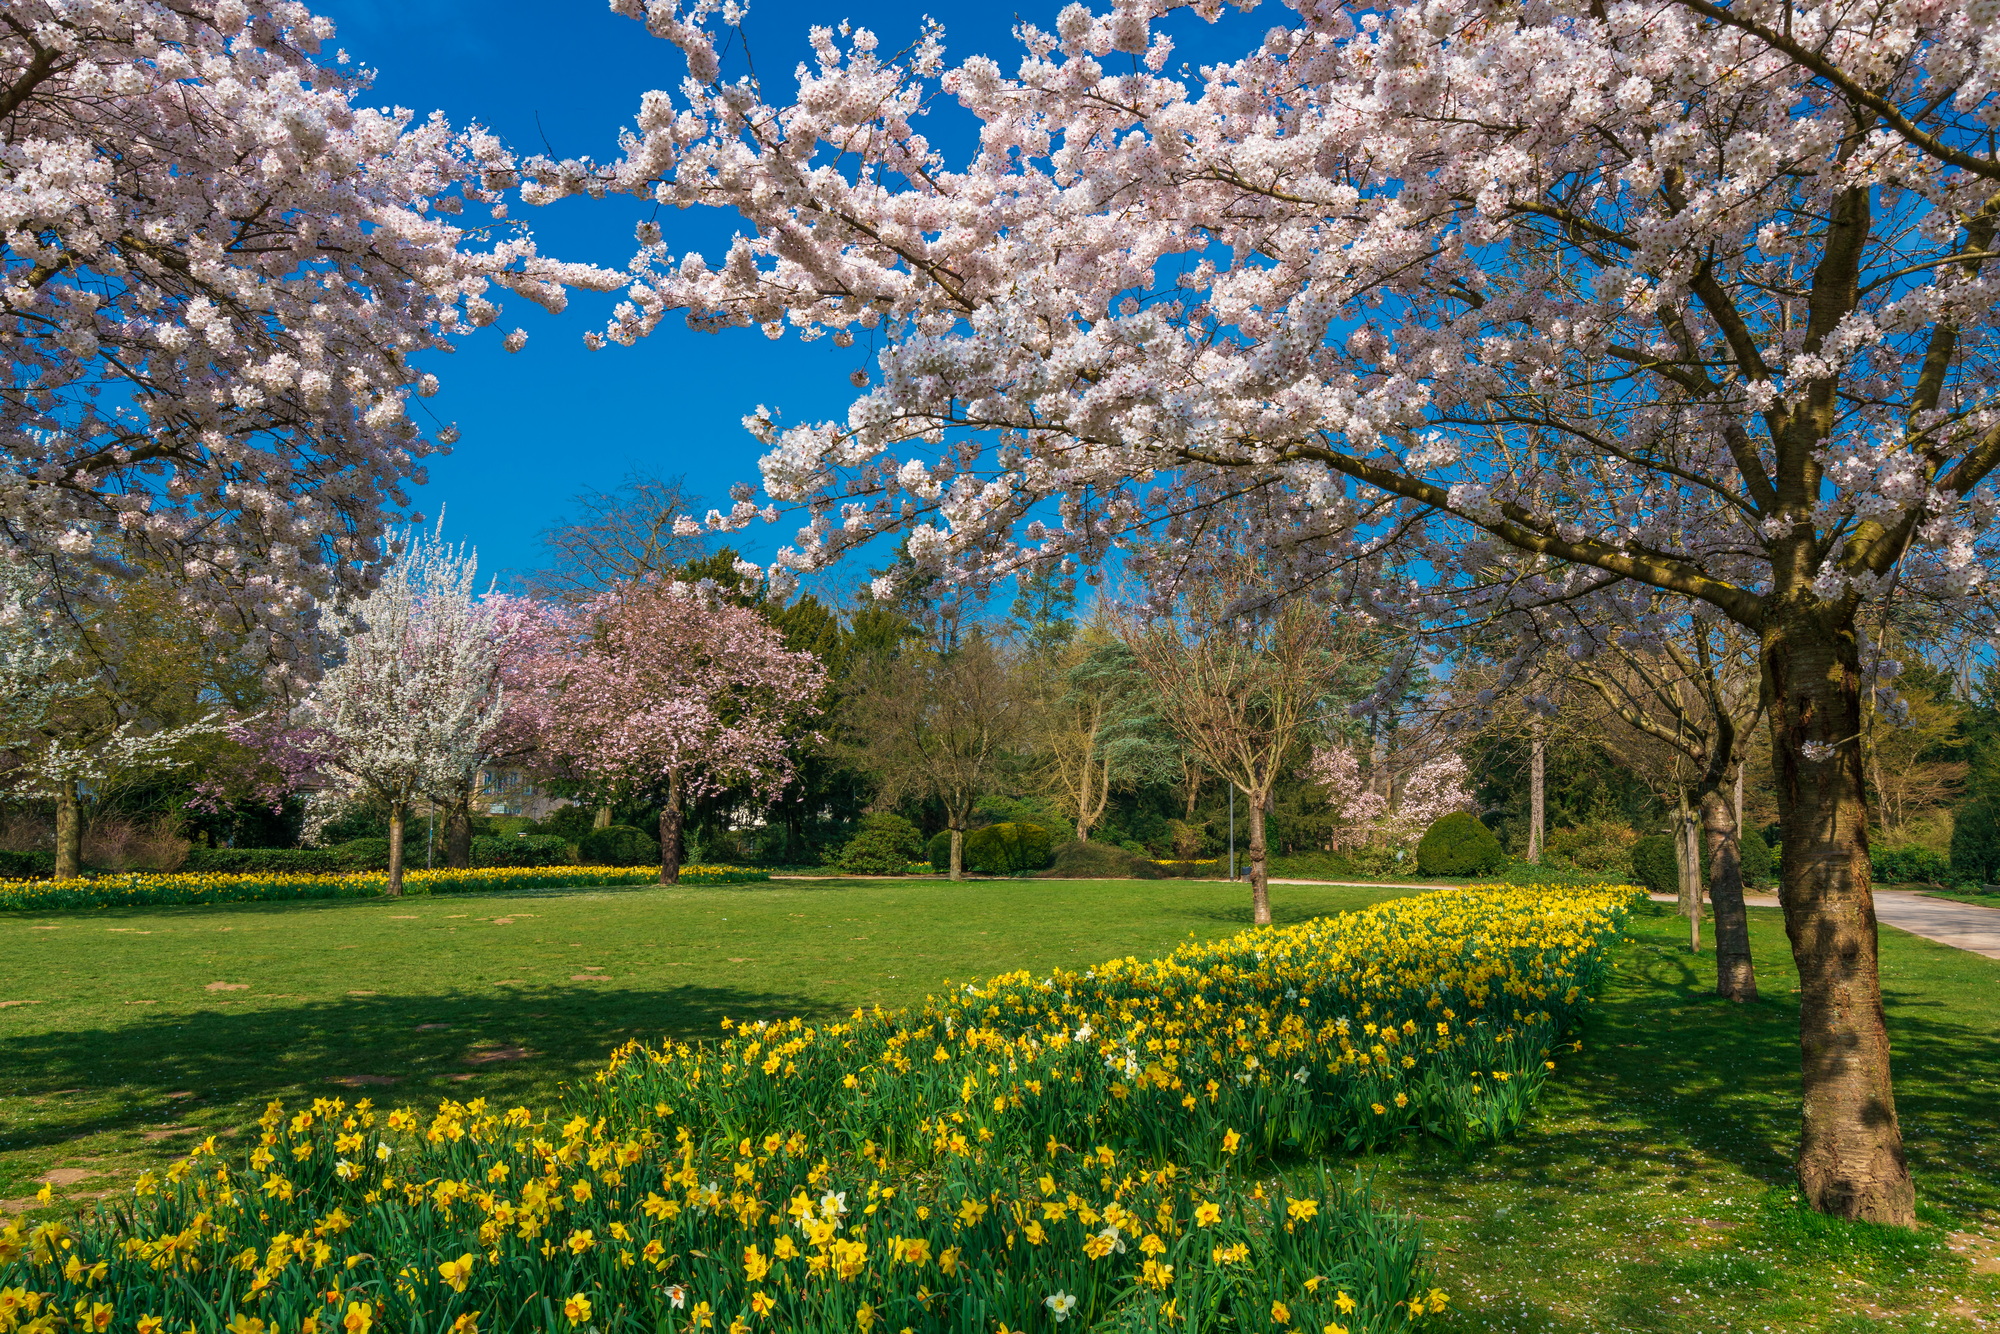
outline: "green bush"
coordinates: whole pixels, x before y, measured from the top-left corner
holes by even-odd
[[[1641,838],[1633,846],[1631,855],[1635,881],[1652,894],[1678,895],[1678,861],[1673,839],[1670,835],[1656,834]]]
[[[471,843],[471,866],[476,867],[541,867],[574,863],[569,842],[560,836],[545,834],[522,834],[511,836],[476,836]],[[648,865],[657,863],[657,845],[648,840],[654,854],[642,861],[607,863],[615,865]],[[642,838],[642,831],[631,830]]]
[[[1423,875],[1457,877],[1488,875],[1498,871],[1508,860],[1497,838],[1475,817],[1465,812],[1455,812],[1442,817],[1429,828],[1418,843],[1416,857],[1419,870]]]
[[[1772,848],[1756,830],[1745,829],[1741,832],[1739,854],[1743,881],[1746,886],[1766,886],[1773,880],[1777,870],[1776,858]]]
[[[1956,812],[1950,844],[1950,863],[1953,874],[1962,880],[1984,884],[2000,882],[2000,800],[1985,798],[1967,804]]]
[[[1607,880],[1607,874],[1567,867],[1511,861],[1495,877],[1499,883],[1520,886],[1548,885],[1580,887],[1606,883],[1617,883],[1617,880]]]
[[[951,830],[945,829],[932,836],[926,847],[927,859],[932,867],[939,871],[949,872],[950,854],[952,835]]]
[[[644,830],[630,825],[612,825],[589,832],[579,842],[579,854],[583,863],[616,866],[659,865],[661,858],[660,844]],[[529,838],[563,841],[556,835],[538,835]]]
[[[847,874],[888,875],[906,875],[910,863],[922,860],[927,853],[920,832],[908,819],[888,812],[863,816],[859,830],[840,851],[835,866]]]
[[[1614,820],[1596,820],[1552,831],[1545,842],[1543,862],[1550,866],[1594,874],[1600,882],[1622,882],[1632,877],[1631,848],[1639,837],[1629,824]]]
[[[1889,848],[1870,848],[1871,879],[1876,883],[1918,882],[1942,885],[1948,882],[1952,868],[1945,856],[1931,849],[1911,846]]]
[[[1093,879],[1143,879],[1164,878],[1162,869],[1149,859],[1114,845],[1073,840],[1054,848],[1052,868],[1039,873],[1044,878]]]
[[[999,823],[974,831],[966,839],[965,858],[968,868],[984,874],[1018,875],[1048,867],[1052,856],[1053,842],[1048,832],[1040,826],[1026,823]]]

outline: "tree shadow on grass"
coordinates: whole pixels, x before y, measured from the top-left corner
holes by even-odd
[[[421,996],[353,996],[329,1003],[205,1010],[119,1026],[34,1034],[0,1040],[0,1087],[38,1107],[30,1122],[0,1127],[0,1148],[26,1151],[105,1132],[132,1131],[173,1118],[214,1126],[245,1121],[242,1108],[273,1097],[368,1096],[385,1105],[422,1105],[446,1097],[539,1105],[553,1103],[566,1083],[588,1077],[624,1041],[715,1036],[722,1018],[831,1017],[847,1007],[802,995],[698,985],[643,989],[602,986],[521,986],[494,993],[463,991]]]

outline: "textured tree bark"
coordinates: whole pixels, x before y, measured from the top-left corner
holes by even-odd
[[[965,832],[961,825],[953,824],[950,828],[949,880],[962,882],[963,876]]]
[[[1678,877],[1678,909],[1689,921],[1690,952],[1698,953],[1700,949],[1701,897],[1700,862],[1700,846],[1697,838],[1694,814],[1688,803],[1686,793],[1684,789],[1678,794],[1675,827],[1675,840]]]
[[[405,806],[401,803],[391,803],[389,815],[389,853],[388,882],[384,893],[389,897],[399,897],[403,894],[405,838]]]
[[[76,783],[72,780],[57,784],[54,879],[75,879],[81,872],[82,823],[79,796]]]
[[[669,775],[667,791],[659,818],[659,839],[662,861],[660,883],[666,885],[677,884],[683,856],[682,842],[684,818],[682,808],[682,783],[678,772]]]
[[[446,825],[446,866],[456,869],[465,869],[470,867],[471,834],[470,817],[470,793],[460,793],[448,813]]]
[[[1545,760],[1546,742],[1543,723],[1538,716],[1531,724],[1531,755],[1530,759],[1531,805],[1528,850],[1526,860],[1532,864],[1539,864],[1543,851],[1545,823]]]
[[[1803,1089],[1802,1133],[1797,1168],[1802,1192],[1814,1208],[1839,1217],[1914,1227],[1914,1189],[1906,1162],[1891,1081],[1890,1047],[1880,998],[1877,935],[1868,858],[1867,816],[1858,739],[1861,724],[1859,652],[1853,621],[1804,596],[1772,608],[1762,635],[1783,846],[1783,910],[1800,982],[1800,1037]]]
[[[593,820],[592,830],[608,828],[612,824],[613,808],[607,804],[597,808]]]
[[[1757,1000],[1757,989],[1748,936],[1740,860],[1740,828],[1729,800],[1720,790],[1710,789],[1702,794],[1700,807],[1709,863],[1708,893],[1714,911],[1717,976],[1717,995],[1739,1003]]]
[[[1269,899],[1266,860],[1265,797],[1253,797],[1249,803],[1249,853],[1254,925],[1269,925],[1272,921]]]

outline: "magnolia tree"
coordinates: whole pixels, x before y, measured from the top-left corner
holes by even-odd
[[[215,715],[177,726],[160,726],[133,715],[130,703],[119,696],[117,667],[92,650],[83,633],[59,609],[53,580],[39,563],[0,557],[0,780],[14,796],[52,800],[56,814],[54,876],[59,879],[75,878],[81,871],[83,794],[111,782],[186,765],[190,744],[220,734],[226,725]]]
[[[551,700],[542,744],[546,757],[601,801],[649,795],[660,796],[661,884],[676,883],[680,871],[683,815],[688,800],[746,783],[774,795],[793,772],[786,723],[824,687],[824,672],[812,655],[785,650],[780,634],[754,610],[707,597],[682,584],[639,584],[614,590],[587,606],[571,654],[544,660]]]
[[[1341,822],[1335,837],[1347,846],[1381,844],[1400,849],[1416,841],[1435,821],[1450,813],[1476,811],[1476,804],[1468,790],[1469,774],[1464,759],[1450,753],[1422,764],[1402,779],[1399,790],[1383,792],[1350,748],[1336,745],[1316,748],[1304,769],[1304,777],[1325,789],[1328,806]]]
[[[646,5],[649,26],[688,55],[681,95],[648,94],[617,164],[533,164],[535,199],[586,188],[737,208],[751,226],[718,262],[673,254],[650,228],[610,339],[633,340],[677,310],[698,324],[881,339],[879,377],[841,420],[779,429],[760,414],[769,500],[803,507],[807,521],[778,571],[816,566],[872,535],[901,527],[918,570],[985,580],[1039,558],[1092,561],[1149,524],[1177,540],[1217,501],[1261,496],[1268,521],[1242,535],[1305,578],[1378,551],[1390,556],[1372,602],[1413,625],[1479,600],[1588,600],[1620,581],[1642,582],[1732,620],[1759,641],[1784,829],[1784,905],[1799,977],[1804,1110],[1798,1169],[1804,1195],[1821,1210],[1902,1225],[1914,1220],[1880,1005],[1860,754],[1860,609],[1900,588],[1951,601],[1979,591],[1991,548],[2000,411],[1995,402],[2000,53],[1991,0],[1657,0],[1431,0],[1366,7],[1298,0],[1241,56],[1170,74],[1174,25],[1218,16],[1216,0],[1120,0],[1103,13],[1072,3],[1049,31],[1025,23],[1012,69],[979,55],[948,69],[936,32],[889,60],[869,32],[818,29],[796,102],[769,99],[755,79],[724,78],[708,0],[689,13]],[[977,147],[962,167],[947,163],[918,126],[941,90],[977,120]],[[1495,582],[1503,551],[1539,556],[1529,575]],[[747,489],[715,525],[746,523],[761,510]]]
[[[363,590],[386,525],[450,430],[428,437],[410,416],[410,400],[436,392],[437,380],[412,362],[497,317],[496,286],[560,309],[566,282],[604,286],[614,275],[546,261],[508,222],[462,219],[465,208],[500,220],[512,164],[493,137],[399,110],[356,107],[366,82],[314,58],[334,29],[301,5],[280,0],[9,0],[0,29],[0,332],[11,387],[0,403],[0,544],[18,554],[58,553],[96,571],[158,577],[180,588],[188,614],[275,664],[317,660],[320,600]]]
[[[299,711],[292,740],[317,757],[319,789],[312,795],[308,831],[320,829],[333,813],[359,800],[386,806],[389,822],[389,895],[400,895],[403,885],[406,816],[418,799],[445,801],[466,788],[489,754],[488,742],[501,723],[505,704],[495,612],[476,597],[476,558],[444,543],[438,535],[413,529],[405,547],[361,609],[366,623],[346,641],[345,657],[327,673]]]

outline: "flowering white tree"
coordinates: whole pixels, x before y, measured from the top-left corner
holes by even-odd
[[[310,829],[320,827],[331,813],[359,799],[387,807],[390,835],[388,894],[401,895],[403,881],[406,816],[420,797],[443,801],[467,787],[487,754],[486,743],[503,720],[500,645],[494,611],[476,597],[476,557],[444,543],[438,533],[411,530],[403,553],[391,563],[376,591],[359,608],[366,623],[347,639],[345,656],[327,672],[298,712],[295,734],[320,761]]]
[[[676,309],[703,326],[887,331],[878,380],[840,421],[778,429],[763,417],[765,490],[810,518],[780,567],[812,567],[878,532],[905,528],[917,567],[978,580],[1018,570],[1028,558],[1094,560],[1148,524],[1182,535],[1211,503],[1261,497],[1267,522],[1245,534],[1306,579],[1379,546],[1412,558],[1373,592],[1379,609],[1414,623],[1478,597],[1581,600],[1630,579],[1697,603],[1757,636],[1767,681],[1786,847],[1784,904],[1800,981],[1804,1108],[1798,1172],[1815,1207],[1906,1225],[1914,1219],[1881,1016],[1860,754],[1860,608],[1898,588],[1954,600],[1982,586],[1992,546],[2000,420],[1995,391],[2000,65],[1991,0],[1661,0],[1413,0],[1372,8],[1303,0],[1241,57],[1169,75],[1176,0],[1116,0],[1107,12],[1069,4],[1050,31],[1024,24],[1025,55],[1011,74],[982,55],[947,70],[936,34],[885,60],[871,33],[819,29],[796,103],[771,102],[754,80],[722,79],[710,5],[644,7],[650,26],[688,54],[683,99],[649,93],[618,164],[537,166],[536,199],[589,186],[738,208],[754,227],[719,263],[672,255],[651,230],[611,339],[635,339]],[[954,171],[917,126],[942,89],[978,120],[978,149]],[[1543,558],[1494,592],[1506,550]],[[718,527],[761,512],[747,491]]]
[[[222,733],[224,725],[215,715],[170,727],[138,716],[117,689],[117,665],[92,652],[81,630],[57,611],[52,579],[33,562],[0,556],[0,779],[14,795],[52,800],[56,814],[54,875],[59,879],[76,877],[81,869],[84,792],[114,780],[186,765],[189,743]]]
[[[686,801],[742,782],[773,792],[791,776],[795,743],[786,726],[825,685],[824,670],[811,655],[785,649],[778,631],[754,610],[708,597],[689,585],[645,583],[617,588],[586,607],[582,631],[568,659],[544,658],[546,669],[555,672],[544,752],[602,801],[657,795],[660,799],[661,884],[678,881],[683,817]]]
[[[497,315],[496,285],[560,309],[564,283],[606,284],[613,275],[544,260],[511,223],[458,221],[466,205],[501,219],[512,163],[491,135],[355,104],[366,83],[314,58],[333,26],[290,0],[10,0],[0,18],[0,338],[8,369],[0,406],[0,545],[24,555],[60,553],[101,573],[149,574],[181,588],[187,613],[279,665],[319,653],[316,601],[363,590],[385,528],[449,430],[428,438],[409,415],[409,399],[435,393],[438,381],[414,362]]]

